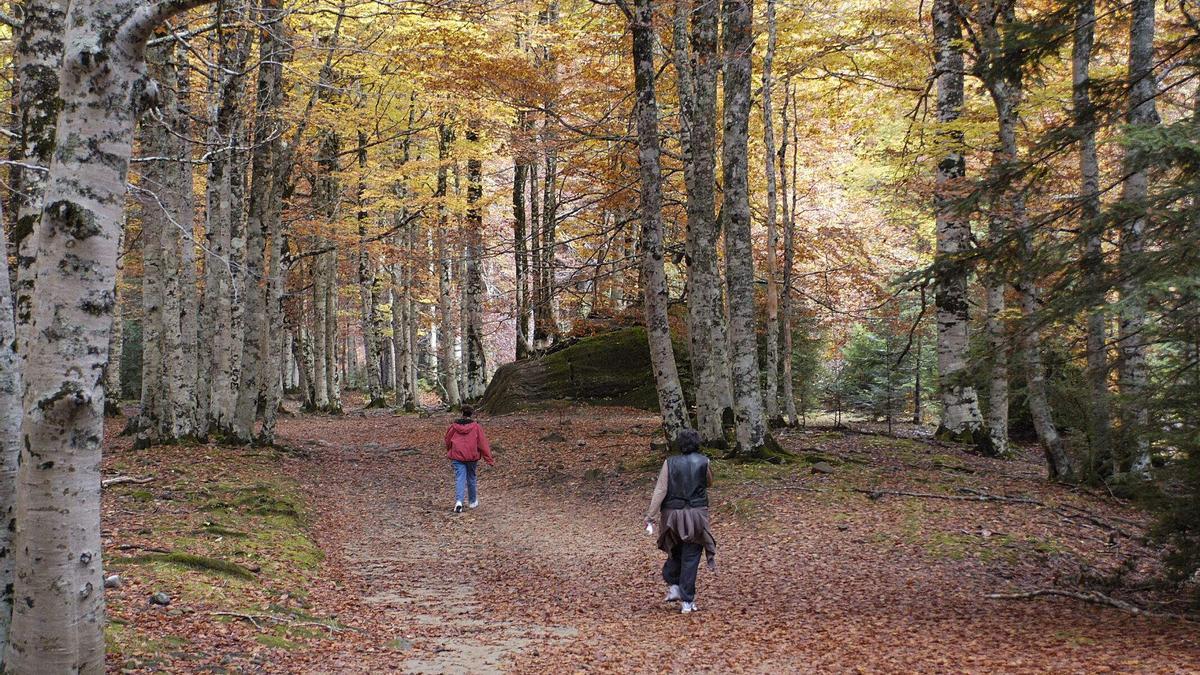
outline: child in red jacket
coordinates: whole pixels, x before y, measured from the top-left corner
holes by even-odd
[[[476,469],[477,463],[481,457],[491,466],[495,464],[487,439],[481,426],[472,419],[473,407],[464,405],[461,409],[462,417],[451,424],[445,435],[445,445],[455,473],[456,483],[456,500],[454,511],[459,514],[463,511],[464,496],[468,498],[470,508],[476,508],[478,504]]]

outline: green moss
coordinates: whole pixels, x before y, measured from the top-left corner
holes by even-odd
[[[275,635],[259,635],[255,637],[255,641],[268,647],[277,648],[288,650],[294,650],[300,648],[300,645],[283,637]]]
[[[250,580],[256,579],[254,573],[242,565],[230,561],[182,552],[148,554],[129,558],[126,561],[135,564],[147,562],[168,564],[203,572],[210,572],[233,577]]]
[[[145,502],[153,500],[154,496],[152,492],[144,489],[138,489],[130,492],[129,496],[138,501]]]
[[[250,536],[247,532],[232,529],[213,523],[207,523],[202,527],[202,531],[207,534],[222,537],[227,537],[231,538],[244,539]]]

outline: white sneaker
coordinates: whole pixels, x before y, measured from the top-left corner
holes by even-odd
[[[457,513],[462,513],[463,509],[463,504],[461,501],[457,501],[454,507],[454,512]]]
[[[681,606],[681,613],[689,613],[694,612],[699,610],[694,602],[683,602]]]
[[[681,591],[679,585],[669,585],[667,592],[663,602],[673,602],[681,600]]]
[[[469,508],[473,509],[477,508],[479,504],[479,500],[475,499],[468,504]]]

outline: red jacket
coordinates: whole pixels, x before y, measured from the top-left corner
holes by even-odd
[[[490,466],[495,464],[489,444],[481,426],[477,423],[469,419],[461,419],[451,424],[445,435],[445,445],[448,452],[447,457],[452,460],[467,462],[477,461],[482,457]]]

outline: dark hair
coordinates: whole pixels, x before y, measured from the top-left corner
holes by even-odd
[[[468,405],[463,405],[461,408],[461,413],[463,417],[468,418],[473,417],[474,410],[472,406]]]
[[[699,451],[701,444],[701,438],[696,430],[689,428],[685,428],[677,435],[676,444],[681,453],[687,454]]]

